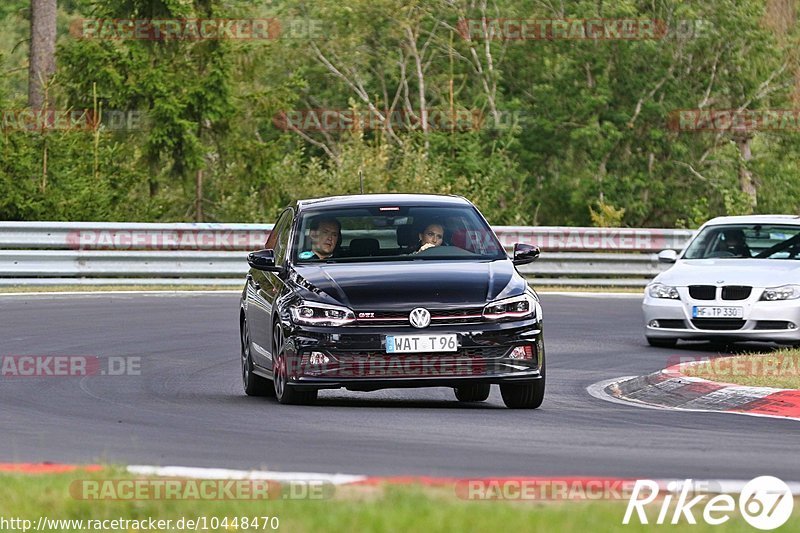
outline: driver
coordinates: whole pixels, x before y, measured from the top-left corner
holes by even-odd
[[[419,240],[418,249],[412,253],[416,254],[433,247],[439,246],[443,244],[444,236],[444,226],[439,223],[430,223],[418,234]]]
[[[311,242],[311,251],[306,251],[299,254],[300,259],[318,259],[323,260],[331,258],[333,256],[341,236],[341,223],[336,219],[331,217],[315,219],[311,222],[309,235]]]
[[[745,237],[744,232],[740,229],[730,229],[723,232],[725,243],[724,251],[728,252],[737,257],[751,257],[751,252],[745,241]]]

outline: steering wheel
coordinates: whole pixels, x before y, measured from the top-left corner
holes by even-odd
[[[432,255],[444,258],[451,257],[460,257],[475,256],[476,254],[454,245],[441,245],[439,246],[429,248],[416,254],[418,256]]]
[[[733,253],[728,251],[721,250],[712,253],[707,256],[709,258],[719,258],[736,257],[736,254]]]

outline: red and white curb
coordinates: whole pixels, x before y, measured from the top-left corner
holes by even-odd
[[[47,462],[43,463],[8,463],[0,462],[0,473],[29,474],[60,474],[78,471],[94,472],[103,470],[104,467],[97,465],[78,465],[51,463]]]
[[[796,420],[800,420],[800,390],[746,386],[717,382],[683,374],[687,366],[705,363],[701,360],[674,365],[644,376],[623,377],[604,381],[592,385],[586,389],[592,396],[608,401],[651,408],[701,412],[716,412]]]
[[[600,490],[605,490],[612,496],[636,484],[637,478],[572,476],[558,477],[462,477],[400,476],[374,477],[365,475],[244,470],[174,466],[159,466],[129,465],[125,470],[134,475],[188,479],[239,480],[266,480],[284,483],[325,482],[340,486],[419,485],[439,487],[453,487],[457,493],[465,492],[469,485],[480,486],[486,489],[511,485],[521,486],[562,487],[562,495],[576,494],[580,497],[564,499],[587,499],[586,495],[596,494]],[[660,491],[679,493],[688,483],[692,490],[715,494],[740,493],[749,480],[720,479],[655,479]],[[80,465],[49,463],[0,463],[0,474],[7,473],[36,475],[45,474],[60,474],[72,472],[96,472],[106,469],[101,465]],[[794,496],[800,496],[800,482],[785,482]]]

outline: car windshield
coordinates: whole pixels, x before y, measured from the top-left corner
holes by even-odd
[[[298,263],[315,262],[371,262],[400,260],[501,259],[507,257],[496,236],[479,213],[471,206],[433,206],[418,207],[386,205],[382,206],[308,211],[301,215],[292,249],[293,260]]]
[[[715,225],[704,228],[689,245],[683,259],[732,258],[800,259],[800,226],[759,224],[738,224],[734,225]]]

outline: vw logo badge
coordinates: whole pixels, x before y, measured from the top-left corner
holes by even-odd
[[[417,308],[412,310],[409,316],[409,320],[411,325],[417,328],[424,328],[429,325],[431,320],[431,316],[428,310],[424,308]]]

